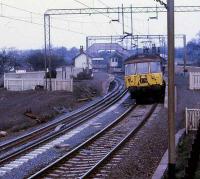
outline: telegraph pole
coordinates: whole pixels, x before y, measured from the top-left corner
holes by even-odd
[[[175,92],[174,73],[174,0],[167,0],[167,21],[168,45],[168,130],[169,134],[168,135],[168,156],[169,154],[168,161],[168,178],[173,179],[175,179]]]
[[[48,36],[49,34],[48,40],[49,38],[49,45],[48,43],[49,49],[49,55],[48,59],[49,67],[49,77],[50,87],[50,91],[52,91],[52,81],[51,76],[52,78],[51,73],[52,73],[51,62],[51,39],[50,41],[51,37],[50,28],[51,27],[50,22],[51,24],[50,17],[49,15],[49,25],[48,27],[49,29],[48,28],[49,32]]]

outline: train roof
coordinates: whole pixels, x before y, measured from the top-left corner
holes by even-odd
[[[138,55],[136,56],[132,56],[127,59],[126,59],[124,63],[127,64],[135,63],[150,62],[156,61],[160,62],[164,59],[163,58],[157,55]]]

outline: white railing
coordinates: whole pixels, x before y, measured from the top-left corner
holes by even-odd
[[[44,84],[44,80],[33,78],[28,79],[24,78],[23,79],[9,78],[4,78],[4,88],[8,89],[6,90],[15,91],[21,91],[35,89],[36,84],[37,85],[41,85],[43,86]]]
[[[194,89],[200,89],[200,72],[190,72],[189,75],[189,89],[193,90]]]
[[[65,80],[51,79],[52,85],[52,91],[63,90],[70,91],[68,92],[73,92],[73,79]],[[50,82],[48,79],[47,84],[47,88],[50,89]]]
[[[34,90],[36,86],[36,85],[40,85],[45,87],[45,79],[29,78],[30,79],[25,78],[21,79],[11,78],[4,78],[4,88],[11,91],[19,91],[30,90]],[[73,79],[65,80],[52,79],[52,89],[53,91],[60,90],[65,90],[71,92],[73,91]],[[48,79],[47,82],[47,89],[50,89],[50,83]]]
[[[200,109],[190,109],[186,108],[185,110],[186,126],[186,133],[188,133],[190,131],[194,131],[198,130],[200,119]]]

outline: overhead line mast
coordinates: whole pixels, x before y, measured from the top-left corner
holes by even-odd
[[[175,30],[174,25],[174,0],[167,0],[167,24],[168,44],[168,178],[173,179],[175,179],[176,156],[175,143],[175,69],[174,65],[175,43],[174,39],[175,35],[174,34]]]

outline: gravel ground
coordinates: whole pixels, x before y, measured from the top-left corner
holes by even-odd
[[[167,147],[167,127],[166,129],[167,123],[166,116],[166,112],[163,108],[159,107],[158,107],[152,116],[145,125],[135,136],[132,140],[134,140],[134,144],[131,149],[128,153],[129,154],[124,155],[124,159],[115,167],[114,166],[109,177],[110,178],[125,178],[144,179],[151,178],[152,175],[164,153]]]

